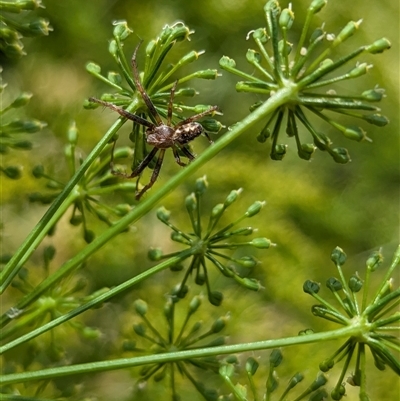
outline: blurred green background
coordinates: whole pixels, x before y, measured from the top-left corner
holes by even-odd
[[[198,176],[207,175],[210,187],[203,205],[206,215],[213,205],[222,201],[231,189],[245,188],[240,201],[232,209],[232,216],[238,216],[255,200],[266,200],[266,207],[253,224],[259,228],[259,235],[269,237],[278,247],[256,255],[263,262],[252,275],[260,279],[265,289],[252,295],[215,274],[212,288],[227,291],[221,311],[206,304],[202,307],[205,322],[230,310],[231,320],[227,330],[231,343],[295,335],[303,328],[328,329],[308,311],[313,303],[302,291],[302,284],[307,278],[323,282],[336,273],[330,259],[331,250],[338,245],[349,255],[348,274],[358,271],[363,277],[365,261],[370,252],[381,247],[388,263],[399,241],[399,3],[392,1],[331,1],[313,21],[314,28],[326,21],[326,31],[337,33],[349,20],[364,19],[360,31],[340,48],[340,54],[384,36],[392,42],[392,50],[381,55],[362,57],[362,61],[375,64],[368,76],[336,87],[344,93],[357,94],[378,84],[386,89],[387,97],[379,106],[392,123],[383,128],[363,125],[374,142],[353,143],[321,122],[320,130],[329,134],[335,145],[347,147],[353,160],[347,165],[336,165],[328,155],[318,151],[311,162],[299,160],[293,139],[288,139],[289,151],[281,163],[269,159],[270,143],[261,144],[256,141],[257,130],[248,132],[223,151],[184,186],[164,200],[163,205],[172,211],[174,222],[184,229],[190,229],[183,202]],[[67,171],[63,156],[67,127],[75,119],[80,132],[79,145],[83,156],[89,152],[115,119],[114,113],[83,110],[82,103],[90,96],[99,96],[106,88],[85,71],[87,61],[99,63],[104,71],[116,68],[107,50],[114,20],[125,19],[134,32],[124,46],[129,57],[140,38],[147,41],[157,36],[164,25],[182,21],[195,31],[190,42],[179,44],[174,51],[184,54],[190,49],[207,51],[191,68],[218,68],[218,60],[224,55],[234,58],[242,70],[252,73],[252,68],[245,61],[246,50],[255,46],[245,38],[250,30],[265,26],[263,8],[265,1],[236,0],[191,2],[183,1],[114,1],[44,0],[45,8],[36,13],[49,19],[54,30],[48,37],[23,40],[28,55],[17,61],[1,60],[4,81],[8,82],[9,92],[32,91],[34,98],[25,110],[27,115],[47,122],[47,128],[34,136],[35,151],[9,156],[25,167],[25,174],[19,181],[2,181],[3,225],[3,246],[9,253],[16,249],[44,212],[46,208],[28,202],[27,195],[37,190],[38,182],[28,173],[35,164],[43,164],[56,175],[66,179]],[[135,225],[133,232],[122,235],[89,260],[85,269],[92,290],[115,285],[150,266],[146,256],[148,247],[161,247],[167,252],[175,249],[161,223],[151,213]],[[87,343],[85,352],[73,341],[66,345],[71,363],[118,356],[121,330],[133,323],[132,300],[142,297],[156,310],[163,305],[165,293],[180,279],[179,273],[164,272],[122,298],[109,303],[86,319],[105,333],[95,345]],[[250,105],[261,98],[255,95],[237,94],[234,89],[237,79],[225,72],[215,81],[199,81],[194,84],[201,94],[192,102],[218,104],[223,112],[220,122],[228,126],[246,116]],[[81,378],[85,383],[83,394],[102,400],[154,399],[162,396],[165,384],[152,384],[139,396],[135,393],[131,375],[126,372],[113,373]],[[298,370],[305,370],[310,380],[314,377],[319,362],[335,350],[339,344],[333,343],[323,347],[308,346],[284,350],[288,363],[281,379]],[[66,217],[58,225],[55,235],[46,241],[57,247],[57,263],[61,264],[84,245],[77,228],[71,228]],[[378,372],[371,364],[369,386],[371,400],[395,400],[398,393],[398,378],[390,371]],[[292,1],[296,19],[290,38],[295,43],[309,1]],[[156,186],[160,186],[179,169],[172,157],[167,157]],[[189,384],[182,383],[182,399],[197,399]],[[208,145],[206,139],[198,139],[193,146],[198,154]],[[19,293],[12,291],[4,300],[12,305]],[[358,400],[355,390],[348,386],[348,401]],[[98,234],[105,226],[93,221],[91,225]],[[195,294],[202,290],[193,285],[191,293]],[[333,385],[338,369],[330,374]],[[121,134],[121,143],[129,143]],[[270,353],[260,353],[262,360]]]

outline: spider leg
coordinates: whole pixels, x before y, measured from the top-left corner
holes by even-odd
[[[176,163],[183,167],[187,165],[187,164],[181,161],[178,151],[178,149],[174,147],[172,147],[173,154],[175,159]]]
[[[169,105],[168,103],[168,108],[167,125],[170,126],[171,126],[172,117],[173,109],[173,103],[175,92],[178,82],[178,81],[179,80],[175,81],[171,89],[170,96]]]
[[[201,113],[197,114],[179,122],[175,127],[176,128],[184,125],[197,120],[207,115],[211,114],[215,111],[218,110],[218,106],[212,106],[207,110]]]
[[[190,151],[187,147],[183,146],[179,148],[181,149],[181,150],[186,157],[191,161],[195,159],[195,157]]]
[[[139,200],[144,193],[153,186],[157,179],[162,165],[165,152],[165,149],[161,149],[160,153],[159,155],[149,183],[144,186],[141,191],[136,193],[136,199]],[[156,148],[155,148],[155,149],[159,150]]]
[[[130,175],[126,175],[126,178],[133,178],[140,175],[143,171],[149,164],[155,156],[159,149],[155,147],[146,155],[146,156],[135,169],[134,169]]]
[[[148,127],[146,128],[154,129],[155,125],[146,120],[141,117],[129,112],[122,108],[114,105],[114,104],[107,102],[101,100],[90,96],[89,100],[90,102],[94,102],[100,104],[113,110],[120,114],[122,116],[139,124]]]
[[[142,98],[146,105],[150,113],[155,119],[158,125],[159,125],[163,124],[162,120],[155,108],[150,98],[144,89],[140,80],[140,77],[136,61],[137,52],[142,42],[141,40],[135,49],[131,60],[131,62],[133,71],[135,79],[135,84],[137,89],[140,93]]]

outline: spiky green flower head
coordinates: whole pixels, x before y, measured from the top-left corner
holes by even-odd
[[[194,62],[205,52],[201,51],[191,51],[175,62],[165,65],[164,60],[177,43],[189,40],[193,32],[180,21],[171,26],[165,25],[157,38],[142,46],[137,50],[140,54],[144,48],[145,55],[143,59],[139,53],[135,62],[140,72],[140,80],[145,91],[149,97],[159,115],[164,117],[168,116],[168,107],[171,96],[171,90],[178,79],[178,86],[174,92],[173,103],[173,123],[184,119],[181,113],[187,111],[193,114],[201,113],[211,108],[211,105],[200,104],[193,106],[185,105],[184,99],[191,98],[199,94],[194,88],[186,86],[187,82],[196,79],[215,80],[218,76],[218,72],[214,69],[199,70],[183,76],[182,69]],[[124,52],[124,41],[134,32],[129,27],[126,21],[114,21],[113,37],[109,45],[109,51],[116,64],[118,71],[110,71],[103,75],[100,65],[93,62],[88,63],[86,67],[88,72],[112,88],[113,93],[104,93],[100,100],[108,102],[151,121],[153,117],[136,87],[134,75],[131,62],[128,62]],[[134,123],[134,128],[130,137],[135,149],[132,169],[134,169],[147,154],[144,127]],[[206,132],[217,133],[223,126],[213,118],[206,118],[200,121]],[[98,108],[99,104],[87,101],[84,106],[88,108]],[[132,48],[129,57],[134,53]]]
[[[263,400],[275,401],[274,400],[280,401],[289,399],[299,401],[303,400],[314,401],[321,401],[326,400],[328,395],[326,391],[323,387],[327,382],[327,377],[320,372],[317,376],[308,386],[303,386],[304,375],[298,371],[290,378],[282,392],[277,391],[282,383],[278,377],[277,371],[283,360],[283,355],[280,349],[274,349],[269,356],[269,371],[264,386],[264,392]],[[235,368],[232,363],[226,363],[222,365],[219,371],[221,376],[230,388],[236,400],[241,401],[248,401],[252,400],[257,401],[259,392],[256,385],[255,376],[259,367],[259,363],[254,357],[249,357],[246,362],[245,367],[247,378],[249,382],[249,386],[238,383],[234,384],[232,380],[235,372]],[[226,397],[221,399],[221,401],[229,400],[230,398]]]
[[[382,265],[383,257],[380,251],[372,253],[366,262],[366,273],[363,281],[357,273],[346,279],[343,270],[347,257],[345,253],[338,247],[333,250],[331,257],[338,270],[339,278],[332,277],[327,280],[326,286],[334,295],[338,307],[328,301],[319,295],[320,284],[309,280],[305,282],[303,289],[320,303],[312,307],[312,313],[316,316],[336,323],[342,326],[354,328],[354,334],[330,357],[323,361],[320,365],[320,369],[325,373],[336,364],[344,360],[344,365],[337,383],[331,394],[332,399],[339,400],[346,394],[344,381],[346,373],[350,367],[352,358],[355,357],[355,366],[351,375],[347,379],[348,384],[360,387],[360,400],[369,401],[366,385],[367,374],[366,363],[366,348],[370,349],[376,367],[380,370],[385,370],[387,366],[400,376],[400,362],[395,355],[399,350],[400,313],[397,308],[400,301],[400,288],[395,286],[392,276],[398,277],[398,269],[400,265],[400,245],[395,254],[392,262],[383,279],[377,288],[373,289],[373,273]]]
[[[357,96],[336,93],[334,86],[335,83],[357,78],[366,74],[372,65],[354,59],[364,53],[376,54],[390,48],[390,42],[384,38],[380,39],[369,45],[361,46],[345,56],[338,57],[331,55],[336,48],[355,33],[362,21],[350,22],[336,35],[326,32],[324,25],[310,33],[311,18],[326,5],[327,0],[313,0],[310,4],[300,38],[295,45],[289,42],[289,33],[294,21],[294,13],[291,6],[282,10],[277,0],[269,0],[264,8],[267,23],[267,27],[250,31],[247,37],[255,42],[257,50],[249,49],[246,55],[247,60],[258,74],[251,74],[237,70],[235,60],[224,56],[220,61],[221,68],[244,79],[235,86],[238,92],[252,92],[272,98],[279,89],[290,88],[296,92],[288,102],[275,110],[269,117],[256,139],[263,144],[269,137],[273,141],[270,155],[273,160],[282,160],[286,152],[287,145],[278,139],[285,124],[287,136],[295,139],[299,157],[306,160],[310,159],[317,148],[330,154],[335,162],[344,164],[351,160],[346,148],[332,146],[332,142],[326,133],[318,131],[313,125],[308,116],[313,114],[326,122],[349,139],[357,141],[370,140],[362,128],[354,125],[345,126],[334,117],[345,115],[359,119],[376,126],[385,126],[389,120],[379,113],[380,109],[372,104],[381,100],[384,95],[383,89],[377,87],[366,90]],[[311,134],[312,142],[301,140],[300,132],[304,129]],[[343,74],[339,69],[350,62],[354,63],[348,72]],[[263,102],[251,106],[251,111],[260,106]]]
[[[43,7],[41,0],[12,0],[10,1],[4,0],[0,2],[1,15],[0,22],[0,52],[6,56],[12,58],[20,57],[26,54],[23,49],[23,44],[20,40],[24,37],[32,37],[48,35],[52,29],[47,20],[42,18],[33,19],[26,16],[29,12],[37,9]],[[17,15],[22,17],[16,17]]]
[[[95,237],[94,231],[88,228],[91,216],[110,226],[116,221],[131,210],[131,206],[127,203],[110,205],[107,201],[107,195],[112,195],[115,202],[115,192],[131,192],[135,190],[135,184],[127,180],[120,182],[112,175],[109,168],[111,155],[106,147],[90,166],[68,197],[65,203],[65,209],[71,206],[71,213],[69,221],[72,226],[81,226],[84,242],[91,243]],[[53,202],[66,186],[65,182],[52,176],[47,167],[37,164],[32,170],[33,176],[37,179],[46,180],[46,184],[43,190],[29,194],[29,201],[46,205]],[[81,162],[77,149],[79,134],[76,124],[72,122],[68,128],[67,135],[68,142],[64,150],[65,164],[71,177],[75,174]],[[128,147],[120,147],[114,153],[114,160],[129,157],[132,153]],[[55,229],[54,225],[48,234],[52,235]]]
[[[203,300],[203,295],[196,295],[190,300],[183,300],[177,295],[180,290],[179,284],[167,294],[167,299],[162,313],[166,322],[160,321],[159,315],[152,317],[147,302],[140,299],[134,302],[134,309],[142,322],[133,324],[133,330],[135,334],[135,339],[126,340],[123,345],[124,351],[146,351],[150,347],[150,354],[165,353],[171,353],[203,347],[214,347],[226,344],[226,337],[219,335],[225,328],[229,319],[229,313],[216,319],[206,327],[207,323],[203,323],[202,318],[192,321],[200,311]],[[200,394],[207,400],[218,400],[218,394],[216,390],[212,389],[205,383],[193,376],[193,367],[206,371],[217,373],[220,365],[218,359],[214,356],[195,359],[191,358],[173,362],[163,362],[145,366],[141,369],[139,386],[151,378],[157,381],[168,380],[171,388],[172,401],[180,399],[177,389],[178,372],[182,378],[189,380]],[[183,322],[179,317],[184,315]]]
[[[248,289],[256,291],[262,288],[261,284],[255,279],[241,276],[239,269],[251,270],[258,265],[258,261],[252,256],[243,256],[238,258],[225,253],[241,247],[252,247],[258,249],[267,249],[274,245],[269,239],[262,237],[244,241],[242,239],[251,236],[256,230],[251,226],[237,227],[239,223],[258,214],[262,208],[265,202],[257,201],[252,204],[241,217],[221,228],[217,227],[222,216],[227,210],[238,198],[242,191],[241,189],[231,191],[223,203],[216,204],[211,211],[207,224],[202,220],[201,201],[208,187],[206,176],[196,180],[195,191],[186,197],[185,204],[193,231],[185,232],[174,225],[170,222],[171,213],[163,207],[158,210],[157,215],[158,219],[172,229],[171,239],[185,246],[186,250],[165,255],[159,248],[150,250],[149,255],[151,259],[158,260],[175,256],[181,257],[181,263],[173,267],[173,270],[183,270],[182,262],[186,260],[190,261],[178,292],[178,296],[184,297],[188,290],[186,283],[190,275],[194,275],[195,283],[199,285],[206,284],[209,301],[214,305],[219,306],[223,299],[223,293],[211,290],[209,279],[208,267],[210,263],[215,266],[220,273]]]

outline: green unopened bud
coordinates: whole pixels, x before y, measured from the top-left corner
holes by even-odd
[[[363,284],[363,280],[361,280],[356,274],[351,276],[348,283],[349,285],[350,290],[355,293],[359,292],[362,288]]]
[[[124,216],[132,210],[132,206],[127,203],[123,204],[119,204],[115,206],[113,210],[119,216]]]
[[[219,374],[224,377],[230,377],[235,373],[235,369],[233,365],[231,364],[223,364],[219,369]]]
[[[98,64],[91,62],[90,62],[86,64],[86,70],[93,75],[100,75],[101,73],[101,68]]]
[[[169,221],[171,213],[165,207],[161,207],[157,210],[156,214],[158,219],[164,223],[166,223]]]
[[[343,250],[339,247],[337,247],[332,251],[331,255],[331,259],[336,265],[340,265],[341,266],[346,262],[347,256]]]
[[[158,261],[162,259],[163,255],[163,251],[159,248],[151,248],[148,252],[148,258],[152,261]]]
[[[317,147],[319,149],[323,151],[324,151],[331,146],[332,142],[328,136],[326,134],[322,133],[317,133],[317,135],[318,136],[314,137],[314,143]]]
[[[366,137],[366,132],[359,127],[353,126],[351,127],[346,127],[343,133],[346,137],[352,140],[359,141],[361,141],[365,139]]]
[[[389,119],[385,116],[380,114],[369,114],[363,116],[363,119],[369,123],[374,125],[377,126],[381,127],[385,126],[389,123]]]
[[[6,167],[1,169],[1,170],[8,178],[13,179],[17,179],[21,178],[22,172],[22,171],[21,167],[17,166],[8,166]]]
[[[204,176],[197,179],[195,185],[195,193],[199,196],[201,196],[205,192],[208,187],[207,177],[205,176]]]
[[[190,195],[186,197],[185,202],[186,209],[187,209],[190,214],[194,212],[197,208],[198,205],[197,200],[194,193],[191,193]]]
[[[215,291],[213,291],[208,294],[208,299],[211,304],[215,306],[220,306],[223,300],[223,295],[221,292]]]
[[[251,227],[242,227],[244,228],[240,228],[231,232],[230,235],[239,235],[246,236],[251,235],[254,231],[255,230]]]
[[[33,146],[32,142],[25,140],[21,141],[19,141],[15,142],[12,146],[13,148],[23,150],[31,150]]]
[[[146,55],[148,58],[152,57],[156,48],[156,42],[155,40],[151,40],[146,47],[145,51]]]
[[[286,8],[282,10],[282,11],[279,18],[279,25],[284,29],[290,29],[293,23],[294,19],[294,14],[291,8]]]
[[[380,88],[373,88],[375,89],[368,90],[363,92],[361,95],[363,99],[372,102],[377,102],[381,101],[385,93],[385,90]]]
[[[368,65],[367,63],[363,63],[358,65],[354,68],[347,74],[349,78],[356,78],[366,74],[368,71],[372,66],[373,65]]]
[[[277,144],[272,150],[270,156],[272,160],[281,161],[285,155],[286,154],[287,146],[288,145],[282,144]]]
[[[95,233],[91,230],[85,229],[84,232],[84,239],[86,243],[90,243],[94,240],[95,236]]]
[[[320,285],[314,281],[308,280],[303,284],[303,290],[305,293],[312,294],[316,294],[318,293],[320,289]]]
[[[301,336],[314,334],[314,330],[307,328],[309,329],[306,329],[299,331],[298,335]]]
[[[70,125],[67,132],[68,142],[71,144],[76,144],[78,140],[78,130],[75,121],[73,121]]]
[[[334,360],[332,359],[327,359],[325,360],[319,364],[319,368],[322,372],[326,372],[330,370],[334,365]]]
[[[219,60],[219,64],[221,68],[228,70],[235,69],[236,65],[236,62],[232,59],[226,56],[224,56]]]
[[[194,74],[197,78],[201,79],[214,80],[218,77],[218,70],[214,69],[207,69],[205,70],[198,71]]]
[[[191,301],[189,305],[189,313],[191,314],[197,311],[197,310],[200,306],[202,301],[202,297],[198,296],[195,296]]]
[[[134,306],[136,313],[137,313],[141,316],[142,316],[146,315],[148,308],[148,306],[146,302],[140,299],[139,299],[134,302]]]
[[[327,0],[313,0],[310,5],[309,7],[309,11],[314,14],[318,13],[327,3]]]
[[[374,251],[369,257],[366,262],[366,265],[369,270],[373,272],[374,271],[382,264],[383,260],[383,256],[381,252],[379,251]]]
[[[145,335],[146,331],[146,327],[141,323],[137,324],[134,324],[133,327],[134,331],[137,335],[141,336]]]
[[[46,263],[47,263],[53,259],[56,253],[56,250],[54,246],[50,245],[45,247],[43,254],[45,262]]]
[[[313,153],[315,152],[316,148],[317,147],[312,144],[303,143],[305,144],[301,144],[300,148],[298,150],[298,156],[304,160],[310,160],[312,156]]]
[[[42,129],[42,128],[46,126],[46,124],[40,121],[36,120],[15,120],[3,126],[3,131],[7,133],[34,133]]]
[[[262,59],[261,55],[257,52],[251,49],[249,49],[246,54],[246,58],[249,63],[254,64],[261,64],[262,60]]]
[[[214,219],[218,217],[223,213],[225,208],[224,205],[225,204],[216,204],[218,205],[214,206],[211,212],[211,218]]]
[[[338,147],[333,149],[332,149],[331,153],[330,153],[335,162],[339,163],[340,164],[345,164],[351,161],[351,159],[347,149],[346,148]]]
[[[326,285],[332,292],[336,292],[341,290],[343,287],[341,282],[337,279],[333,277],[332,277],[327,280]]]
[[[360,20],[356,22],[352,21],[348,22],[347,24],[340,32],[336,37],[334,41],[335,45],[346,40],[348,38],[354,34],[361,24],[362,20]]]
[[[118,45],[116,41],[117,40],[111,40],[109,44],[108,50],[111,55],[115,58],[117,56],[118,50]]]
[[[382,53],[382,52],[391,48],[391,44],[389,40],[385,38],[382,38],[374,42],[370,45],[365,47],[365,50],[370,53],[373,54]]]
[[[228,207],[237,200],[238,196],[241,194],[242,190],[242,188],[237,189],[239,190],[232,190],[226,198],[223,206],[226,208]]]
[[[292,389],[293,388],[304,379],[304,375],[298,372],[291,378],[288,384],[288,388]]]
[[[211,133],[218,133],[224,126],[218,121],[212,118],[206,118],[201,121],[201,124],[206,132]]]
[[[308,400],[309,401],[325,401],[327,400],[329,396],[326,390],[325,389],[321,389],[311,394]]]
[[[278,367],[280,365],[283,359],[283,357],[282,353],[280,349],[274,349],[271,353],[269,359],[270,366],[275,368]]]
[[[253,246],[257,248],[263,249],[267,249],[271,246],[271,242],[269,239],[265,238],[255,238],[249,243]]]
[[[271,132],[267,125],[265,126],[259,134],[258,134],[256,138],[258,142],[263,143],[265,143],[267,139],[271,136]]]
[[[241,278],[240,284],[246,288],[253,291],[258,291],[262,289],[263,288],[261,284],[258,280],[251,278],[243,277],[245,278]]]
[[[247,374],[251,376],[254,376],[258,370],[259,364],[253,357],[249,357],[246,362],[245,367]]]
[[[113,35],[114,37],[119,39],[120,40],[124,40],[133,32],[128,26],[126,21],[124,20],[120,20],[122,21],[118,21],[114,22],[115,27],[113,31]]]
[[[260,212],[264,205],[265,205],[265,201],[257,201],[251,205],[247,210],[245,214],[246,217],[252,217]]]
[[[229,316],[225,316],[218,318],[213,324],[210,330],[213,333],[217,333],[223,330],[225,327],[229,319]]]
[[[10,107],[15,108],[17,108],[25,106],[30,100],[32,96],[32,93],[28,92],[23,92],[14,100],[10,106]]]
[[[82,331],[82,334],[84,338],[93,340],[99,338],[101,335],[101,333],[99,329],[92,328],[88,327],[84,327]]]
[[[339,401],[337,400],[341,400],[346,393],[345,388],[343,384],[342,383],[339,387],[332,390],[331,395],[332,400]]]

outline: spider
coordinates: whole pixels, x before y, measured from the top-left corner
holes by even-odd
[[[211,144],[213,142],[202,126],[197,120],[218,110],[218,106],[213,106],[201,113],[192,116],[174,125],[172,124],[173,102],[175,92],[178,81],[175,81],[171,89],[167,115],[167,122],[164,123],[141,83],[137,67],[136,58],[137,52],[141,44],[141,41],[137,46],[133,54],[131,62],[134,75],[134,80],[136,87],[149,111],[150,115],[154,118],[155,124],[114,104],[92,97],[88,101],[97,103],[114,110],[122,116],[136,123],[146,127],[146,143],[154,147],[130,174],[124,173],[114,170],[113,156],[115,145],[115,141],[113,147],[110,165],[112,174],[129,178],[138,177],[137,184],[137,188],[139,183],[140,175],[159,152],[149,183],[144,186],[141,190],[136,192],[136,199],[139,200],[143,194],[153,186],[157,179],[162,165],[166,149],[171,148],[176,161],[181,166],[188,165],[180,160],[179,150],[191,161],[196,157],[188,149],[187,144],[203,133],[204,133]]]

